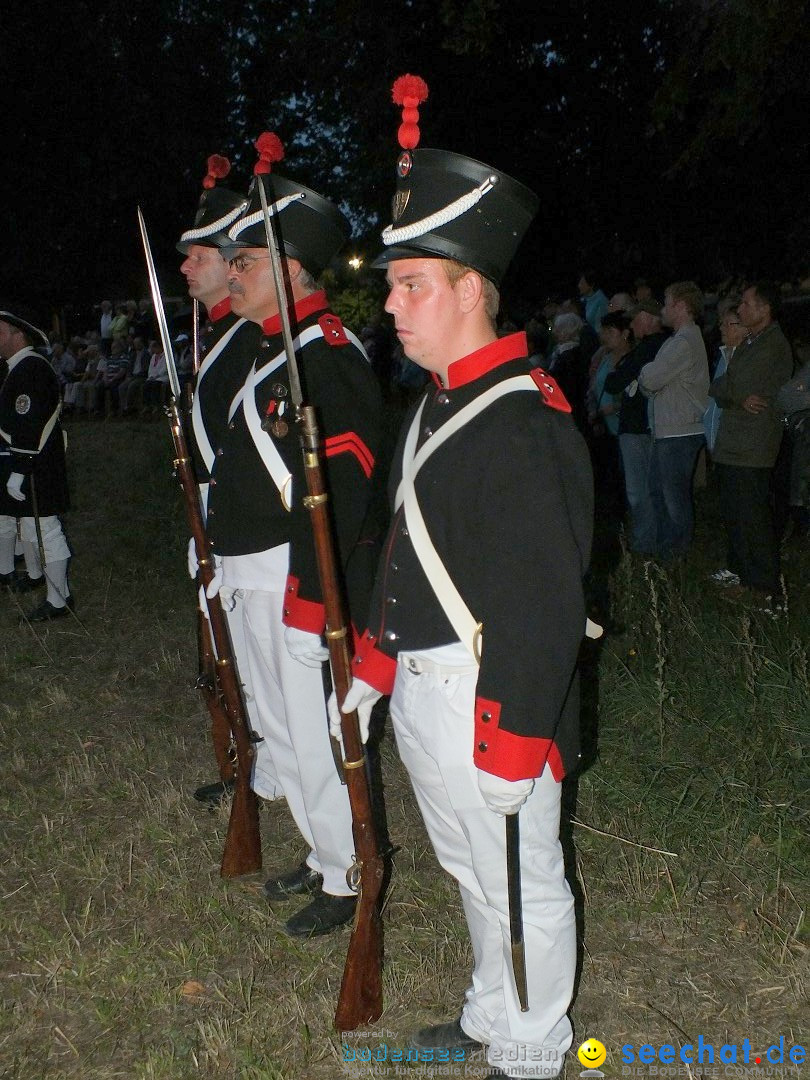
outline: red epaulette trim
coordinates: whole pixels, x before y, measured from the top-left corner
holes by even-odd
[[[541,368],[537,367],[531,370],[530,375],[538,387],[544,402],[548,406],[562,412],[571,413],[572,409],[555,379]]]
[[[552,739],[518,735],[500,728],[501,703],[477,697],[475,707],[473,760],[477,768],[511,781],[539,777],[548,763],[555,780],[561,781],[566,773],[558,748]]]
[[[346,334],[341,321],[336,315],[329,313],[322,316],[318,319],[318,324],[323,332],[324,339],[328,345],[335,346],[341,346],[349,344],[349,340]]]

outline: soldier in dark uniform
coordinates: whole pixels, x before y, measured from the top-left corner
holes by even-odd
[[[391,693],[390,711],[396,738],[438,859],[459,884],[473,948],[474,970],[459,1019],[415,1032],[411,1044],[420,1049],[487,1047],[492,1077],[557,1075],[573,1036],[567,1013],[572,997],[576,956],[574,902],[565,877],[559,835],[562,778],[579,763],[576,658],[586,626],[583,579],[588,564],[592,525],[592,476],[587,448],[556,382],[529,360],[525,333],[497,337],[498,284],[537,208],[537,198],[514,179],[477,161],[439,150],[418,149],[417,105],[428,93],[423,81],[408,75],[395,84],[395,100],[405,106],[393,224],[382,233],[386,249],[374,265],[387,269],[389,311],[406,355],[429,372],[433,380],[406,419],[389,478],[394,515],[378,573],[368,626],[355,657],[346,711],[357,708],[363,724],[380,693]],[[523,909],[529,1012],[521,1012],[511,966],[504,819],[520,811]],[[330,718],[336,731],[336,703],[330,698]]]
[[[223,591],[236,596],[242,607],[251,685],[258,712],[257,729],[271,747],[280,787],[310,851],[303,864],[266,882],[265,894],[272,903],[307,894],[312,901],[285,924],[290,935],[323,934],[352,919],[356,899],[346,881],[354,850],[347,790],[339,781],[330,746],[323,685],[323,664],[327,656],[321,637],[325,620],[311,527],[302,499],[306,489],[299,437],[294,419],[280,319],[257,184],[264,183],[271,212],[277,216],[284,264],[295,306],[290,318],[305,401],[315,406],[320,416],[337,538],[351,596],[352,570],[368,505],[380,424],[381,398],[376,379],[359,342],[332,312],[314,280],[345,242],[349,226],[335,205],[289,178],[269,174],[270,164],[284,155],[279,140],[267,132],[257,141],[265,171],[254,178],[247,208],[229,230],[230,291],[233,311],[255,323],[265,335],[243,386],[230,406],[228,426],[214,452],[208,497],[208,531],[214,552],[221,558]]]
[[[50,364],[37,349],[48,348],[47,335],[30,320],[10,311],[0,310],[0,355],[7,363],[7,374],[0,387],[0,581],[20,592],[46,585],[46,598],[26,617],[33,622],[47,621],[67,615],[73,602],[67,582],[67,571],[70,553],[59,516],[69,508],[64,439],[59,420],[61,406],[58,380]],[[30,576],[15,582],[13,571],[18,521]],[[44,553],[45,567],[40,566],[38,553],[40,544]]]
[[[221,255],[218,240],[239,215],[246,203],[245,196],[215,184],[230,173],[230,162],[220,155],[211,155],[193,228],[184,231],[176,247],[185,257],[180,269],[187,281],[189,296],[206,310],[208,325],[201,342],[201,360],[194,384],[189,440],[204,514],[207,506],[210,477],[216,448],[221,446],[227,429],[230,406],[242,386],[258,350],[261,333],[260,327],[232,313],[227,281],[229,269]],[[235,595],[225,606],[236,668],[244,688],[244,700],[252,728],[256,730],[255,700],[249,685],[240,599]],[[256,744],[251,784],[257,795],[268,800],[275,800],[279,794],[270,745],[266,740]],[[194,795],[201,803],[214,804],[224,796],[228,785],[217,782],[199,787]],[[189,573],[195,578],[198,568],[192,539],[189,543]]]

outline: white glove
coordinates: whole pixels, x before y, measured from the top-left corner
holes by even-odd
[[[189,539],[187,555],[187,563],[189,576],[193,579],[196,579],[199,566],[197,558],[195,541],[193,537]]]
[[[307,667],[318,668],[327,660],[329,655],[328,650],[323,644],[319,635],[293,627],[287,625],[284,632],[285,643],[290,656]]]
[[[221,607],[227,611],[232,611],[235,605],[234,595],[235,589],[223,585],[223,576],[221,563],[216,561],[214,572],[207,588],[200,586],[198,594],[200,609],[208,619],[208,607],[207,600],[212,599],[219,593]]]
[[[12,472],[9,477],[6,485],[8,494],[17,501],[25,501],[26,497],[22,492],[21,488],[24,478],[23,474]]]
[[[365,744],[368,739],[371,715],[373,707],[382,696],[381,692],[360,679],[354,678],[346,695],[343,706],[345,713],[357,712],[361,741]],[[338,707],[336,692],[330,695],[327,705],[330,735],[342,742],[342,722],[341,713]]]
[[[535,783],[534,779],[523,779],[515,781],[510,781],[478,769],[478,786],[487,808],[500,816],[507,816],[517,813],[532,791]]]

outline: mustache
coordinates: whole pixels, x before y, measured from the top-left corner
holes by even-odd
[[[236,281],[229,281],[228,286],[229,292],[233,295],[244,295],[245,293],[244,287]]]

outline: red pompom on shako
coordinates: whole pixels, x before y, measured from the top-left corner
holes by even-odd
[[[228,159],[222,155],[214,154],[207,159],[207,173],[202,183],[203,188],[209,190],[215,187],[216,181],[224,178],[230,173],[231,165]]]
[[[267,131],[259,136],[254,145],[259,154],[259,159],[254,167],[254,175],[269,174],[272,170],[272,165],[284,159],[284,147],[278,136],[274,133]]]
[[[420,138],[420,131],[418,126],[419,116],[418,106],[428,98],[429,91],[426,83],[421,77],[409,74],[405,74],[396,79],[392,88],[392,98],[395,104],[402,106],[402,123],[398,130],[398,140],[401,147],[406,150],[414,149],[418,145]]]

